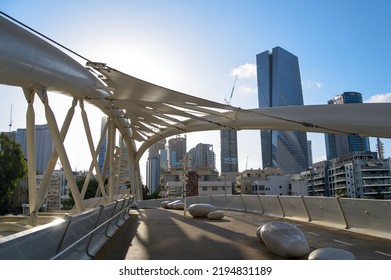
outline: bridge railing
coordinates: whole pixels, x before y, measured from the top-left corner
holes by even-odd
[[[116,200],[115,202],[105,205],[100,205],[92,209],[76,214],[66,214],[50,223],[40,225],[24,231],[0,238],[0,259],[15,260],[32,260],[37,259],[41,260],[54,259],[91,259],[105,243],[124,223],[129,217],[129,209],[133,201],[134,197],[129,197]]]
[[[207,203],[216,206],[218,209],[248,212],[311,223],[323,226],[348,230],[359,233],[389,239],[391,239],[391,200],[351,199],[353,198],[325,197],[294,196],[266,195],[213,195],[209,196],[186,197],[186,206],[196,203]],[[168,199],[158,199],[156,200],[146,200],[137,202],[138,208],[154,208],[161,205],[162,202]],[[177,198],[170,200],[177,200]]]

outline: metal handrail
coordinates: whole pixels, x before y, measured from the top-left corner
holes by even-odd
[[[98,230],[104,226],[108,223],[109,223],[120,215],[124,213],[124,211],[129,211],[129,210],[131,207],[131,205],[128,206],[117,213],[110,218],[103,222],[98,226],[79,239],[51,258],[49,259],[52,260],[61,259],[60,257],[66,253],[70,251],[79,244],[86,239],[96,232]],[[87,255],[88,253],[88,247],[87,249]]]

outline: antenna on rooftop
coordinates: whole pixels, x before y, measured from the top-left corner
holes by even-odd
[[[12,124],[12,105],[11,103],[10,116],[9,131],[10,132],[11,132]]]

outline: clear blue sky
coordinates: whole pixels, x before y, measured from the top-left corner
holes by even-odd
[[[299,57],[305,104],[326,104],[328,100],[345,91],[357,91],[362,93],[365,102],[391,102],[391,54],[390,50],[391,26],[391,2],[386,0],[362,1],[306,1],[262,1],[201,1],[134,1],[130,0],[94,1],[66,0],[42,1],[1,0],[0,10],[66,46],[93,61],[103,62],[123,72],[159,85],[196,96],[222,102],[230,95],[235,75],[239,75],[231,105],[246,108],[254,108],[258,105],[255,71],[255,55],[278,45]],[[0,93],[3,97],[0,113],[0,131],[8,131],[11,103],[13,108],[13,129],[25,127],[26,103],[21,89],[0,85]],[[259,131],[239,131],[239,169],[261,167]],[[220,168],[220,145],[218,132],[188,133],[188,149],[201,142],[215,145],[217,169]],[[76,148],[79,142],[73,143],[69,139],[69,145],[77,152],[70,155],[73,168],[88,169],[90,154]],[[325,158],[324,135],[309,133],[307,139],[312,140],[314,162]],[[99,135],[100,123],[97,111],[89,108],[93,132]],[[51,104],[63,111],[69,107],[66,103],[69,99],[59,98],[53,93]],[[39,108],[40,103],[37,97],[37,123],[46,123]],[[386,157],[391,155],[391,141],[382,139],[385,144]],[[81,131],[77,128],[72,131],[74,139]],[[376,151],[375,141],[371,138],[371,150]],[[62,123],[60,111],[57,120]],[[142,162],[141,168],[144,173],[145,167]]]

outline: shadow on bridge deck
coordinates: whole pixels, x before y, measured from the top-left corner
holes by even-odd
[[[101,249],[92,260],[255,260],[259,259],[270,260],[278,260],[283,258],[268,252],[264,244],[256,238],[256,229],[261,225],[270,221],[284,221],[293,223],[301,229],[305,235],[312,250],[325,247],[333,247],[347,250],[353,253],[359,260],[391,260],[391,240],[383,239],[325,227],[251,213],[228,211],[224,211],[225,217],[221,220],[195,219],[188,213],[184,216],[183,211],[163,209],[139,209],[130,211],[131,217]]]

